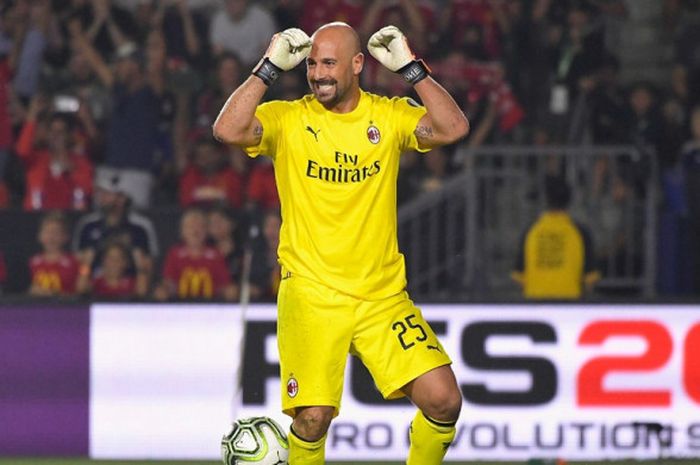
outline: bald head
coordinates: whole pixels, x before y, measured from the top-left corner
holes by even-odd
[[[344,112],[351,111],[356,106],[360,96],[359,78],[364,62],[364,56],[362,52],[359,38],[354,29],[345,23],[335,22],[324,25],[315,32],[311,38],[312,46],[306,61],[307,65],[307,81],[317,100],[329,110],[337,112]]]
[[[322,26],[314,32],[311,38],[313,44],[322,41],[329,41],[338,45],[340,49],[350,52],[350,55],[353,56],[361,52],[361,43],[358,33],[350,26],[343,22],[331,22]]]

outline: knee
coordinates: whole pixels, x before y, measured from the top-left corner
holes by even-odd
[[[424,414],[437,421],[450,422],[455,422],[459,417],[463,401],[457,385],[448,389],[433,393],[430,398],[422,410]]]
[[[322,438],[327,432],[333,417],[334,408],[327,406],[315,406],[313,407],[305,407],[298,410],[292,425],[295,433],[303,439],[310,442],[315,442]]]

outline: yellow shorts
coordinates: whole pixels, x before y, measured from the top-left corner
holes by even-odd
[[[292,276],[282,280],[278,294],[278,345],[280,357],[282,404],[283,412],[291,416],[298,406],[334,406],[337,414],[340,408],[346,362],[349,352],[358,356],[370,372],[380,393],[387,399],[403,397],[401,388],[419,376],[435,368],[452,363],[444,349],[418,309],[404,292],[379,301],[366,301],[343,294],[316,282],[297,276]]]

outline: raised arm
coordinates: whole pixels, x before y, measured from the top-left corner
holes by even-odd
[[[449,93],[429,75],[416,84],[414,87],[428,113],[419,120],[415,130],[416,137],[422,147],[433,147],[452,143],[466,136],[470,129],[469,121]]]
[[[267,85],[258,76],[252,75],[241,84],[228,98],[213,125],[213,137],[223,143],[245,147],[259,144],[263,133],[262,123],[255,116],[255,111],[267,89]]]
[[[368,43],[368,49],[373,56],[390,70],[402,75],[407,82],[413,85],[427,112],[419,121],[415,129],[415,133],[421,146],[427,148],[452,143],[466,136],[469,131],[469,121],[449,93],[436,81],[430,75],[430,70],[422,60],[416,60],[415,56],[408,45],[406,38],[400,30],[393,26],[387,26],[376,32],[370,39]]]
[[[308,54],[312,45],[308,35],[299,29],[291,28],[274,35],[263,58],[254,69],[252,75],[236,89],[226,101],[213,125],[213,134],[216,139],[224,143],[246,147],[260,144],[263,132],[262,124],[255,116],[255,111],[268,87],[277,79],[282,72],[295,68]]]

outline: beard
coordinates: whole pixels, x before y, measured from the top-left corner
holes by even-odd
[[[309,81],[309,85],[312,92],[318,101],[327,107],[332,107],[341,101],[344,94],[339,88],[336,80],[332,79],[324,79],[326,80],[313,81]]]

